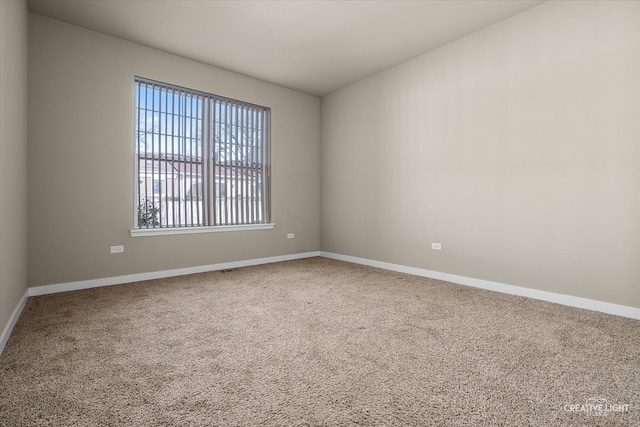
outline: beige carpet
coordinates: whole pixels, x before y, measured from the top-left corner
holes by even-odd
[[[126,425],[235,426],[274,425],[379,426],[396,425],[419,426],[640,426],[640,322],[622,318],[321,258],[310,259],[30,298],[0,359],[0,426],[61,425]]]

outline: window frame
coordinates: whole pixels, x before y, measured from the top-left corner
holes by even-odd
[[[131,237],[272,229],[276,225],[271,222],[271,108],[151,79],[135,75],[134,80],[133,149],[134,170],[133,189],[133,227],[130,231]],[[186,166],[194,163],[203,169],[196,176],[196,184],[191,184],[190,192],[196,185],[202,187],[202,199],[195,202],[202,211],[202,218],[197,214],[198,224],[182,222],[174,217],[164,225],[161,220],[140,225],[141,203],[147,203],[150,194],[153,198],[152,207],[169,211],[168,206],[162,207],[162,196],[165,195],[165,205],[170,201],[166,186],[176,186],[175,177],[168,182],[168,166],[182,165],[186,177]],[[171,94],[172,117],[178,116],[180,121],[189,114],[193,117],[193,113],[174,114],[175,96],[189,98],[189,103],[196,96],[196,103],[202,101],[202,111],[197,110],[195,122],[202,121],[195,138],[183,128],[181,135],[169,134],[165,124],[164,135],[161,123],[157,132],[153,126],[150,132],[145,122],[144,131],[140,131],[142,110],[146,123],[150,111],[154,120],[157,113],[162,123],[162,107],[157,108],[154,100],[150,110],[147,97],[143,108],[139,99],[143,90],[146,98],[146,90],[158,91],[158,104],[162,105],[162,93],[167,90],[165,102],[169,103],[169,90]],[[194,156],[175,152],[175,147],[169,154],[166,141],[169,137],[195,140],[197,145],[188,147],[201,153]],[[242,185],[251,197],[236,191],[230,196],[216,197],[222,181],[226,191],[234,185],[233,179]],[[149,180],[146,164],[152,161],[151,192],[146,188],[141,192],[142,179]],[[186,210],[189,203],[193,206],[193,201],[187,202],[186,192],[183,200],[178,196],[178,209]],[[155,200],[155,180],[161,180],[164,187],[160,189],[159,200]],[[153,168],[157,162],[159,171],[164,161],[165,172],[154,176]],[[239,142],[243,139],[247,140],[251,138],[241,132],[254,133],[252,144]],[[145,144],[144,153],[140,149],[151,134],[151,153]],[[228,129],[235,128],[235,134],[222,134],[222,125]],[[144,178],[141,178],[141,162],[145,163]],[[257,196],[254,188],[261,188],[261,197]],[[173,188],[171,198],[175,204],[176,194]],[[141,132],[145,133],[145,142],[140,141]],[[247,118],[247,123],[240,123],[241,116]],[[221,211],[222,206],[226,213],[223,222]],[[226,112],[224,119],[220,112],[223,107]],[[250,156],[238,150],[252,151]],[[165,137],[165,152],[161,149]],[[222,143],[222,135],[226,135],[226,141]],[[176,132],[172,123],[170,132]],[[248,120],[251,113],[254,121]],[[168,109],[163,113],[168,116]],[[220,175],[224,169],[225,176]]]

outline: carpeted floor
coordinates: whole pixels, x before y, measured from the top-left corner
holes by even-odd
[[[280,425],[373,426],[640,426],[640,322],[632,320],[321,258],[302,260],[30,298],[0,359],[0,426],[55,425],[133,425],[228,426]]]

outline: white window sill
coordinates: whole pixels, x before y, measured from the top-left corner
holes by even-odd
[[[195,234],[217,232],[246,231],[253,230],[261,230],[272,229],[275,227],[275,223],[270,223],[266,224],[231,225],[219,226],[186,227],[166,228],[162,228],[136,229],[130,230],[131,237],[142,237],[162,235],[191,234]]]

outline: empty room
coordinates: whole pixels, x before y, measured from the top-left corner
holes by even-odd
[[[0,425],[175,426],[640,426],[640,1],[478,0],[384,1],[0,0]]]

